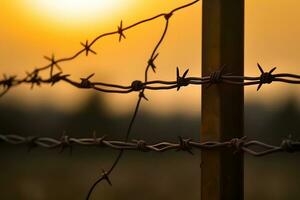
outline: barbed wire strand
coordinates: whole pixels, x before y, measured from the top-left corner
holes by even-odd
[[[44,79],[37,75],[35,75],[25,79],[16,79],[16,76],[9,76],[11,77],[4,76],[4,80],[0,80],[0,85],[4,89],[0,95],[0,97],[4,96],[12,87],[24,84],[31,84],[32,89],[35,85],[40,86],[44,84],[51,84],[51,86],[59,82],[63,81],[74,87],[81,89],[92,89],[100,92],[113,93],[125,94],[133,92],[143,92],[146,90],[167,90],[176,89],[178,90],[182,87],[190,85],[207,85],[223,83],[228,84],[244,86],[249,86],[258,85],[257,91],[265,84],[270,84],[274,82],[278,82],[290,84],[300,84],[300,75],[295,74],[283,73],[274,74],[271,72],[264,72],[259,76],[238,76],[222,74],[220,71],[212,72],[210,76],[200,77],[188,77],[187,74],[188,70],[186,70],[184,76],[180,76],[179,72],[179,68],[177,68],[176,80],[171,80],[167,81],[163,80],[156,80],[148,81],[146,78],[144,82],[135,79],[130,85],[120,85],[116,84],[90,81],[94,74],[92,74],[85,78],[81,78],[81,82],[76,81],[69,78],[70,74],[62,74],[62,72],[58,73],[47,79]],[[156,65],[152,63],[158,55],[157,53],[149,62],[152,64],[147,67],[147,72],[150,67],[155,70]]]
[[[197,142],[190,138],[186,138],[178,137],[178,142],[173,142],[165,141],[149,144],[143,140],[120,141],[118,140],[108,140],[106,136],[98,137],[94,134],[92,138],[75,138],[65,135],[59,139],[47,137],[35,137],[33,136],[25,137],[18,135],[4,135],[0,134],[0,141],[14,145],[25,145],[30,149],[39,147],[49,149],[60,149],[71,148],[76,145],[81,146],[103,148],[109,148],[115,150],[122,150],[119,152],[124,152],[124,150],[147,152],[158,152],[160,153],[173,150],[178,151],[185,151],[193,155],[193,149],[206,150],[216,150],[229,149],[236,153],[245,153],[257,157],[267,156],[268,155],[281,152],[291,153],[300,152],[300,141],[296,140],[293,140],[291,136],[281,141],[279,145],[273,145],[255,140],[248,140],[246,136],[239,138],[234,138],[230,140],[222,142],[218,141]],[[109,175],[110,171],[106,174]]]

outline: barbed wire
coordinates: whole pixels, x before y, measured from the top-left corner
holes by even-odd
[[[172,81],[156,80],[152,81],[147,81],[146,76],[144,82],[135,79],[130,85],[123,85],[100,82],[93,82],[89,80],[95,75],[92,74],[85,78],[81,78],[80,82],[70,79],[70,74],[63,74],[63,70],[59,64],[65,62],[73,60],[83,53],[89,57],[89,53],[98,54],[91,48],[95,43],[102,38],[109,36],[119,34],[119,42],[126,37],[124,32],[137,26],[161,17],[165,17],[166,24],[168,24],[170,19],[175,12],[187,7],[191,6],[200,0],[197,0],[174,9],[167,13],[162,13],[155,16],[135,23],[127,27],[123,27],[123,22],[122,20],[116,31],[114,31],[102,34],[93,39],[90,44],[87,39],[85,43],[79,43],[84,47],[73,55],[68,57],[57,59],[53,53],[51,57],[45,56],[43,57],[50,62],[48,65],[34,69],[31,73],[27,72],[25,77],[19,78],[15,75],[8,76],[4,74],[2,79],[0,79],[0,86],[2,86],[3,90],[0,94],[0,98],[4,95],[13,87],[25,84],[30,84],[32,89],[35,85],[40,86],[44,84],[51,84],[52,86],[57,83],[63,81],[77,88],[84,89],[92,89],[103,92],[112,93],[128,93],[137,91],[152,90],[165,90],[177,88],[178,91],[182,86],[193,85],[197,85],[223,83],[247,86],[250,85],[258,85],[257,91],[259,90],[263,84],[269,84],[273,82],[282,82],[292,84],[300,84],[300,75],[296,74],[283,73],[277,74],[272,74],[276,68],[274,68],[266,73],[258,63],[258,67],[261,73],[260,76],[253,77],[247,76],[231,76],[224,72],[224,69],[214,72],[212,72],[210,76],[202,77],[186,77],[188,70],[186,70],[183,76],[180,76],[179,69],[178,67],[177,70],[176,79]],[[164,36],[160,38],[158,45],[154,48],[153,52],[148,61],[148,64],[145,73],[145,77],[150,67],[155,72],[156,67],[155,62],[158,56],[157,50],[164,38]],[[50,74],[49,78],[43,78],[40,76],[40,72],[48,69],[50,70]],[[53,74],[56,67],[60,72]]]
[[[218,71],[212,72],[210,76],[200,77],[196,77],[188,76],[189,69],[186,69],[182,75],[178,66],[176,70],[176,79],[168,81],[164,80],[148,80],[148,75],[150,68],[155,74],[157,67],[155,63],[159,55],[158,51],[167,34],[171,17],[178,11],[196,4],[201,0],[196,0],[192,2],[176,8],[166,13],[162,13],[125,27],[122,19],[116,31],[104,33],[96,37],[90,42],[87,40],[80,43],[82,48],[71,56],[57,59],[54,54],[44,57],[49,63],[45,66],[34,69],[32,72],[26,72],[26,76],[22,78],[13,75],[11,76],[3,75],[3,79],[0,79],[0,87],[4,88],[0,95],[1,98],[11,89],[20,85],[29,84],[33,89],[35,86],[50,85],[52,86],[58,83],[63,82],[80,89],[92,89],[100,92],[126,94],[133,92],[139,92],[134,110],[123,141],[107,140],[105,137],[97,138],[95,134],[93,138],[73,138],[63,134],[62,139],[57,139],[46,137],[25,137],[18,135],[0,135],[0,141],[17,145],[26,144],[29,150],[36,147],[41,147],[53,149],[60,148],[60,152],[67,148],[72,149],[73,145],[108,147],[119,151],[118,155],[108,170],[102,169],[102,175],[95,182],[90,189],[86,199],[90,199],[92,192],[99,183],[106,180],[111,185],[109,177],[119,162],[123,155],[125,150],[151,151],[162,152],[169,150],[187,151],[192,154],[192,149],[208,149],[231,148],[237,151],[247,153],[254,156],[262,156],[277,152],[293,152],[300,151],[300,142],[289,139],[283,140],[279,146],[275,146],[254,140],[247,141],[246,138],[235,138],[229,141],[223,142],[214,141],[201,143],[179,137],[179,143],[166,142],[162,142],[150,145],[141,140],[128,141],[135,121],[141,105],[142,100],[148,100],[145,94],[145,90],[164,90],[177,89],[178,92],[182,87],[193,85],[206,85],[209,87],[214,84],[219,84],[223,83],[244,86],[257,85],[257,91],[265,84],[270,84],[274,82],[281,82],[291,84],[300,84],[300,75],[287,73],[283,73],[273,74],[276,68],[266,71],[258,64],[260,75],[252,77],[250,76],[236,76],[227,72],[225,67]],[[135,80],[131,83],[127,85],[92,81],[94,73],[80,79],[79,81],[72,79],[70,74],[64,74],[62,69],[61,64],[78,58],[82,54],[88,55],[98,53],[92,48],[95,43],[102,38],[114,35],[118,35],[119,42],[126,38],[125,32],[135,27],[160,18],[164,18],[164,28],[162,33],[153,49],[145,67],[144,80]],[[41,72],[49,69],[49,77],[41,77]],[[262,148],[264,150],[259,151],[250,147]]]
[[[126,31],[139,25],[162,17],[165,19],[165,26],[162,34],[155,46],[148,60],[145,70],[144,83],[150,84],[150,85],[155,83],[148,83],[148,74],[150,67],[154,73],[156,68],[155,61],[159,55],[157,52],[167,33],[169,25],[170,18],[178,11],[191,6],[200,1],[201,0],[196,0],[194,1],[176,8],[167,13],[162,13],[155,16],[135,23],[124,28],[122,19],[119,26],[118,26],[116,31],[105,33],[98,36],[90,43],[87,39],[85,43],[80,43],[83,47],[83,48],[70,57],[68,57],[57,59],[53,53],[51,57],[45,56],[44,58],[49,61],[49,64],[43,67],[37,68],[30,73],[27,72],[25,77],[17,80],[17,76],[8,76],[4,75],[4,79],[0,81],[0,85],[4,89],[0,96],[1,97],[7,93],[11,88],[25,83],[30,84],[32,89],[35,85],[39,86],[43,84],[49,84],[53,85],[61,81],[66,82],[80,89],[94,89],[98,91],[113,93],[127,93],[135,91],[139,91],[138,99],[130,122],[126,134],[125,141],[127,141],[132,130],[133,125],[137,116],[142,100],[148,100],[144,93],[146,89],[143,85],[141,81],[133,81],[130,87],[114,84],[95,82],[96,83],[90,81],[94,74],[92,74],[85,78],[81,78],[81,82],[77,82],[68,78],[70,74],[63,74],[63,70],[59,64],[76,59],[80,55],[84,52],[87,57],[90,53],[94,54],[98,53],[91,48],[101,38],[112,35],[119,35],[119,43],[122,39],[126,39],[125,32]],[[116,159],[108,171],[102,170],[102,175],[92,186],[86,198],[89,199],[92,192],[98,183],[104,180],[108,180],[110,174],[118,164],[124,152],[122,149]],[[49,78],[42,78],[39,73],[45,70],[49,70],[50,74]],[[59,72],[54,74],[54,70],[58,70]],[[108,87],[106,88],[100,88],[102,87]]]
[[[81,78],[81,82],[77,82],[72,80],[67,77],[71,76],[67,74],[63,74],[62,68],[58,64],[62,62],[70,61],[77,58],[81,54],[85,52],[86,56],[88,56],[90,52],[96,55],[96,52],[91,49],[92,45],[97,42],[100,38],[111,35],[119,34],[119,42],[121,42],[122,38],[127,38],[123,32],[136,26],[153,20],[164,16],[165,22],[165,27],[163,33],[160,38],[153,50],[151,55],[147,63],[145,71],[145,83],[148,79],[148,72],[150,67],[155,73],[156,66],[154,62],[158,55],[157,51],[159,47],[163,41],[166,35],[169,26],[169,20],[174,13],[182,9],[190,6],[198,2],[198,0],[192,2],[176,8],[172,10],[168,13],[162,13],[150,18],[141,21],[127,27],[123,28],[123,23],[122,19],[120,24],[115,32],[105,33],[97,37],[89,44],[88,40],[84,43],[80,43],[84,48],[79,51],[72,56],[60,59],[56,59],[54,54],[50,57],[44,56],[51,63],[43,67],[35,69],[33,72],[29,73],[22,79],[18,80],[16,76],[8,76],[4,75],[4,79],[0,80],[0,84],[5,90],[0,94],[0,98],[7,93],[12,87],[27,83],[31,84],[32,89],[35,85],[39,86],[46,83],[53,85],[60,81],[64,81],[78,88],[86,89],[90,88],[94,89],[98,91],[114,93],[128,93],[134,91],[139,91],[139,94],[135,109],[127,130],[126,134],[125,141],[127,141],[131,132],[134,123],[138,113],[142,99],[148,100],[144,93],[145,88],[140,88],[139,83],[140,85],[141,81],[133,81],[131,87],[128,87],[114,84],[100,83],[91,83],[90,78],[95,74],[92,74],[85,78]],[[120,160],[124,152],[122,149],[114,162],[108,171],[103,170],[102,176],[93,184],[86,198],[89,199],[92,192],[98,183],[105,179],[107,179],[108,175],[112,172]],[[44,79],[38,74],[42,71],[46,70],[50,68],[50,75],[48,79]],[[118,88],[120,90],[104,89],[98,86],[102,86],[114,88]],[[54,68],[57,68],[60,72],[53,75]]]
[[[80,55],[85,53],[86,57],[90,55],[90,53],[97,54],[97,52],[92,49],[93,45],[97,42],[102,38],[114,35],[119,35],[119,43],[122,39],[126,39],[125,32],[126,31],[140,25],[154,20],[163,17],[168,25],[171,16],[178,11],[191,6],[200,1],[201,0],[196,0],[192,2],[181,6],[174,9],[167,13],[161,13],[152,17],[140,21],[126,27],[123,27],[123,21],[121,20],[120,24],[115,31],[104,33],[100,35],[95,38],[90,43],[87,39],[85,43],[80,42],[82,48],[72,55],[67,57],[61,58],[56,59],[56,55],[52,54],[51,57],[47,56],[43,56],[50,63],[44,66],[36,68],[31,72],[26,72],[26,76],[18,80],[16,75],[8,76],[4,75],[3,80],[0,81],[0,86],[4,87],[4,91],[0,94],[0,97],[7,93],[12,87],[25,83],[30,83],[32,88],[35,85],[40,85],[44,83],[50,83],[53,85],[61,80],[67,81],[74,86],[76,86],[79,88],[90,88],[91,84],[89,84],[89,78],[82,78],[81,84],[78,83],[69,79],[65,79],[70,75],[62,75],[63,70],[59,64],[70,61],[74,60],[80,56]],[[164,37],[162,37],[157,45],[153,51],[154,54],[149,58],[148,63],[147,69],[145,75],[148,71],[148,69],[150,66],[155,73],[156,66],[154,62],[158,55],[157,51]],[[40,77],[39,73],[46,70],[49,70],[50,77],[44,80]],[[123,87],[113,84],[99,83],[95,85],[109,86],[124,89],[127,89]],[[107,92],[128,93],[123,91],[121,92],[93,87],[95,89],[103,92]],[[55,68],[59,73],[54,74]]]
[[[279,82],[291,84],[300,84],[300,75],[295,74],[283,73],[273,74],[274,68],[266,73],[258,63],[257,65],[261,73],[260,76],[240,76],[228,75],[228,73],[224,73],[223,70],[212,72],[210,76],[200,77],[187,77],[188,68],[181,77],[179,69],[177,66],[176,79],[167,81],[165,80],[155,80],[143,82],[139,80],[134,80],[130,85],[121,85],[110,83],[98,82],[94,82],[90,80],[95,74],[94,73],[85,78],[81,78],[80,82],[70,79],[68,74],[58,73],[47,79],[44,79],[36,74],[26,79],[18,79],[14,76],[6,77],[5,75],[3,80],[0,80],[0,84],[4,89],[4,90],[0,97],[4,95],[11,87],[23,84],[31,84],[31,88],[45,84],[49,84],[52,86],[57,83],[63,81],[79,89],[93,89],[97,91],[109,93],[117,93],[124,94],[147,90],[165,90],[176,89],[178,90],[182,87],[190,85],[209,85],[222,83],[235,85],[248,86],[258,85],[257,90],[259,90],[263,84],[270,84],[274,82]]]
[[[60,149],[59,153],[63,151],[67,148],[71,149],[75,146],[86,146],[91,147],[91,146],[103,148],[109,148],[115,150],[128,150],[146,152],[164,152],[172,150],[181,151],[185,151],[193,155],[193,149],[206,150],[220,150],[226,148],[232,149],[234,153],[246,153],[250,155],[259,157],[281,152],[285,152],[289,153],[300,152],[300,141],[294,141],[291,137],[282,140],[279,146],[269,144],[255,140],[248,140],[246,136],[240,138],[236,138],[223,142],[215,141],[197,142],[190,138],[184,138],[180,136],[178,138],[178,142],[172,142],[164,141],[152,144],[148,144],[143,140],[132,140],[131,142],[127,142],[118,140],[108,140],[107,136],[97,137],[95,132],[91,138],[74,138],[63,134],[61,138],[40,137],[30,136],[26,137],[18,135],[4,135],[0,134],[0,141],[14,145],[26,145],[29,151],[36,147],[40,147],[50,149]]]
[[[156,67],[155,62],[159,54],[157,52],[160,46],[165,38],[166,35],[169,27],[169,23],[170,19],[174,13],[180,10],[191,6],[198,2],[200,0],[196,0],[192,2],[176,8],[172,10],[168,13],[163,13],[156,16],[140,22],[139,22],[135,24],[140,24],[153,19],[164,16],[165,22],[165,23],[163,31],[150,56],[147,63],[144,74],[144,82],[148,82],[148,75],[150,67],[155,74]],[[139,91],[139,93],[135,108],[128,127],[127,130],[125,138],[125,142],[127,142],[131,133],[134,124],[138,114],[142,100],[147,100],[148,102],[148,99],[145,95],[145,88],[140,88],[140,85],[141,81],[133,81],[132,83],[132,87],[135,91]],[[93,191],[98,184],[104,180],[106,180],[111,186],[111,181],[109,180],[109,176],[115,168],[124,154],[124,150],[122,149],[119,153],[116,159],[111,166],[108,171],[102,169],[102,174],[98,180],[96,180],[90,189],[87,195],[86,199],[89,200]],[[121,41],[122,37],[125,38],[125,35],[123,33],[122,24],[122,20],[121,23],[119,27],[118,28],[119,37],[119,41]],[[134,26],[129,26],[132,27]]]

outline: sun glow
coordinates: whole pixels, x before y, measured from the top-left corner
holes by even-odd
[[[30,13],[35,15],[35,16],[44,18],[46,17],[56,22],[60,22],[66,24],[74,24],[83,22],[90,23],[94,20],[98,20],[100,18],[109,18],[111,13],[115,12],[124,6],[120,0],[36,0],[34,1],[25,1],[27,8],[30,8]]]

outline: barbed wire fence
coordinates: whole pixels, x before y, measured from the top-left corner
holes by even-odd
[[[237,153],[246,153],[255,156],[263,156],[279,152],[286,152],[291,153],[300,151],[300,142],[294,140],[290,137],[283,140],[280,145],[276,146],[255,140],[248,140],[247,137],[239,138],[233,138],[228,141],[219,142],[221,141],[198,142],[194,141],[190,138],[187,139],[180,137],[177,143],[164,141],[154,144],[148,144],[142,140],[133,140],[129,141],[129,137],[141,106],[142,100],[149,100],[145,94],[146,90],[170,90],[175,89],[178,91],[183,87],[194,85],[209,87],[214,84],[227,84],[243,86],[257,86],[257,91],[261,89],[262,85],[277,82],[292,84],[300,84],[300,74],[282,73],[274,74],[275,68],[273,68],[269,71],[265,71],[261,65],[257,64],[258,69],[260,73],[258,76],[236,76],[226,71],[226,65],[219,71],[211,72],[210,76],[198,77],[188,76],[189,68],[181,74],[178,66],[176,69],[176,76],[174,80],[147,80],[150,68],[155,74],[157,66],[155,62],[159,55],[158,51],[167,34],[172,16],[179,11],[189,7],[199,2],[201,0],[196,0],[192,2],[176,8],[167,13],[162,13],[141,21],[135,23],[124,28],[122,20],[116,31],[105,33],[98,36],[91,41],[81,42],[82,48],[73,55],[68,57],[57,59],[54,54],[50,57],[46,56],[44,58],[49,61],[49,65],[34,69],[31,73],[27,72],[25,77],[21,78],[14,76],[3,75],[0,85],[3,89],[0,95],[2,97],[13,88],[21,85],[28,84],[33,88],[45,84],[49,84],[53,86],[59,82],[63,82],[79,89],[91,89],[100,92],[126,94],[134,92],[138,92],[138,96],[134,110],[123,141],[112,140],[108,140],[106,136],[101,137],[97,137],[95,132],[91,138],[73,138],[64,134],[60,139],[45,137],[41,137],[14,135],[10,134],[6,135],[0,134],[0,141],[10,144],[19,145],[27,145],[29,150],[36,147],[40,147],[52,149],[60,148],[60,152],[67,148],[71,150],[74,145],[93,147],[104,147],[120,151],[111,167],[107,170],[102,169],[102,174],[95,183],[91,186],[86,199],[90,199],[92,193],[95,188],[100,182],[105,181],[112,185],[109,177],[119,162],[123,155],[125,150],[135,150],[143,152],[153,151],[158,152],[164,152],[169,150],[186,151],[193,154],[193,149],[202,149],[211,150],[228,148]],[[142,24],[155,20],[163,17],[165,22],[163,30],[161,35],[153,49],[145,68],[144,77],[144,81],[136,80],[127,85],[122,85],[111,83],[92,81],[94,73],[77,81],[70,78],[70,74],[64,74],[62,69],[59,64],[76,59],[82,54],[88,56],[91,54],[98,54],[92,48],[95,43],[102,38],[117,34],[119,42],[126,38],[125,32]],[[42,77],[40,73],[49,69],[49,77]]]

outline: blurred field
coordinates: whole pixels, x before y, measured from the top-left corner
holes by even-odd
[[[75,150],[74,155],[70,157],[66,151],[62,156],[55,152],[43,151],[35,151],[29,154],[23,149],[17,149],[10,153],[11,157],[5,156],[1,156],[1,180],[0,184],[1,199],[22,199],[27,200],[43,199],[47,200],[54,199],[84,199],[91,184],[101,172],[101,168],[108,166],[113,161],[114,153],[100,150],[89,151],[85,149]],[[107,183],[100,184],[93,195],[93,199],[105,199],[110,200],[129,199],[134,200],[143,199],[148,200],[159,199],[189,199],[193,200],[200,199],[200,183],[199,152],[193,156],[183,153],[165,153],[160,155],[151,153],[144,154],[140,153],[127,153],[118,167],[111,177],[113,183],[113,187],[109,187]],[[289,200],[294,200],[299,199],[300,195],[298,188],[300,181],[300,176],[298,172],[299,160],[295,159],[296,155],[282,156],[277,155],[264,158],[254,158],[246,157],[245,166],[245,200],[251,200],[255,199],[262,200],[269,199],[280,200],[284,199]]]
[[[57,150],[34,149],[28,154],[26,147],[17,147],[1,144],[0,183],[0,189],[1,199],[47,200],[54,199],[84,199],[90,186],[101,173],[101,168],[108,168],[118,152],[94,148],[89,149],[82,147],[74,148],[72,156],[67,149],[60,155]],[[162,154],[154,153],[126,152],[115,172],[111,176],[113,187],[105,183],[100,185],[93,194],[93,199],[104,199],[108,200],[121,199],[147,199],[200,199],[200,152],[196,151],[194,157],[182,151],[177,153],[167,152]],[[92,96],[81,109],[71,115],[52,110],[47,112],[43,109],[27,112],[22,108],[18,108],[12,105],[0,106],[0,118],[3,122],[0,127],[5,133],[21,133],[25,135],[45,135],[59,137],[62,130],[67,130],[68,135],[89,137],[92,129],[98,130],[99,137],[104,131],[111,138],[122,138],[130,116],[111,116],[105,112],[105,106],[101,101],[101,96]],[[300,183],[300,176],[298,169],[300,162],[296,154],[277,154],[261,158],[245,157],[245,199],[250,200],[254,199],[295,200],[300,198],[298,187]],[[295,133],[293,138],[298,139],[296,134],[300,132],[298,124],[300,113],[296,100],[291,99],[278,107],[268,108],[261,105],[246,105],[246,112],[245,135],[270,143],[277,144],[290,133]],[[182,115],[166,117],[155,116],[142,112],[139,117],[133,132],[132,138],[141,139],[152,142],[160,140],[176,140],[178,135],[199,139],[199,126],[200,116],[186,116]]]

